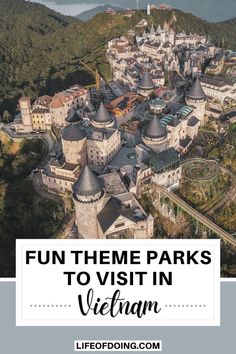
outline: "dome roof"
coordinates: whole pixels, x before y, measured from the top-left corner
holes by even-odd
[[[103,123],[108,123],[112,122],[113,119],[111,115],[108,111],[102,101],[100,105],[100,106],[94,118],[93,119],[94,122],[100,123],[105,124]]]
[[[73,192],[77,197],[82,196],[84,197],[91,196],[95,195],[102,192],[103,191],[103,187],[102,183],[93,171],[87,166],[85,166],[77,181],[73,186]]]
[[[63,140],[70,141],[78,141],[84,139],[86,136],[85,132],[82,130],[78,124],[71,124],[69,125],[63,129],[61,135]]]
[[[197,78],[193,84],[188,94],[188,99],[193,100],[205,100],[206,98],[206,96],[201,85],[199,78]]]
[[[149,123],[144,133],[144,137],[146,137],[152,139],[158,139],[163,138],[167,136],[166,128],[162,125],[160,120],[158,119],[156,115],[154,115],[154,116],[152,119]]]
[[[75,111],[72,112],[67,116],[65,120],[67,121],[65,122],[71,123],[75,123],[80,121],[81,120],[81,116]]]
[[[154,89],[155,86],[151,78],[150,73],[146,70],[139,84],[139,88],[144,89]]]

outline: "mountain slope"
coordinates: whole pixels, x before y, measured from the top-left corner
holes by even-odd
[[[224,37],[227,48],[236,49],[236,19],[215,25],[189,14],[184,13],[178,10],[170,11],[163,11],[159,10],[153,11],[151,17],[146,16],[145,11],[138,11],[130,20],[119,14],[113,16],[104,13],[98,15],[86,22],[82,22],[77,19],[63,16],[43,6],[21,0],[0,0],[0,116],[5,109],[13,113],[16,107],[18,98],[23,95],[30,95],[32,99],[43,94],[53,94],[75,83],[88,84],[94,82],[94,78],[80,64],[81,59],[93,67],[97,67],[101,74],[106,78],[110,78],[110,69],[105,56],[107,41],[112,38],[124,34],[133,27],[143,18],[147,18],[150,27],[152,22],[157,26],[170,21],[174,13],[177,19],[173,26],[176,31],[193,32],[210,35],[216,44]]]
[[[115,11],[120,11],[123,9],[120,7],[115,6],[108,4],[102,6],[98,6],[90,10],[85,11],[76,16],[74,16],[82,21],[87,21],[91,19],[96,15],[102,13],[104,13],[108,8],[112,8]]]
[[[223,21],[232,17],[236,16],[236,1],[234,0],[177,0],[168,0],[166,3],[172,6],[171,7],[180,9],[184,11],[193,13],[194,15],[213,22],[219,21]],[[105,4],[103,0],[65,0],[48,0],[58,4],[71,4],[75,3],[77,4],[81,3],[96,4],[100,5]],[[112,4],[124,8],[136,8],[136,0],[112,0]],[[145,9],[148,3],[153,4],[159,5],[163,1],[149,0],[139,0],[139,6]]]

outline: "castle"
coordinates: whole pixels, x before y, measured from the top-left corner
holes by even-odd
[[[132,100],[133,107],[142,107],[141,113],[134,111],[139,120],[135,133],[131,133],[122,128],[116,117],[108,109],[112,110],[112,105],[101,102],[97,111],[92,105],[89,91],[84,87],[77,85],[53,96],[43,96],[37,99],[32,106],[29,97],[23,97],[19,100],[20,116],[15,119],[14,126],[16,133],[26,133],[50,131],[53,125],[60,129],[62,153],[51,159],[41,171],[42,183],[48,190],[69,195],[72,199],[75,211],[75,219],[79,236],[83,238],[149,238],[153,236],[153,216],[146,214],[138,200],[142,193],[143,183],[152,182],[167,188],[177,187],[181,178],[182,170],[180,161],[182,155],[186,153],[204,120],[207,98],[198,77],[193,81],[184,103],[180,103],[174,91],[167,90],[163,86],[163,66],[170,70],[178,70],[179,60],[172,50],[179,43],[190,44],[205,43],[207,38],[195,35],[176,34],[171,30],[151,27],[150,32],[137,39],[137,48],[132,47],[126,37],[116,38],[108,43],[108,59],[112,65],[119,64],[116,68],[124,82],[128,80],[131,91],[118,95],[116,99],[120,112],[126,112],[124,105]],[[153,93],[158,97],[151,99]],[[157,67],[160,62],[162,67]]]
[[[102,102],[96,114],[90,118],[91,125],[87,128],[81,125],[76,114],[70,116],[69,123],[61,130],[61,137],[63,153],[63,157],[53,159],[42,172],[42,179],[45,186],[49,189],[70,194],[73,193],[73,199],[76,215],[76,222],[79,235],[86,238],[105,238],[118,237],[145,238],[152,237],[153,231],[153,220],[151,216],[146,214],[139,203],[137,197],[141,196],[141,188],[144,181],[148,180],[166,187],[178,186],[181,176],[180,154],[186,151],[204,118],[204,112],[206,101],[206,97],[201,87],[200,80],[196,79],[191,88],[187,97],[188,106],[183,106],[173,115],[164,115],[161,119],[155,115],[145,121],[145,126],[141,129],[139,142],[135,145],[131,146],[122,142],[122,131],[117,127],[116,118],[110,114]]]

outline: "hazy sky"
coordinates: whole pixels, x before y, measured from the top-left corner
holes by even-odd
[[[101,3],[100,1],[96,2],[96,0],[93,1],[95,2],[86,3],[86,1],[82,1],[79,3],[73,3],[73,0],[67,0],[69,1],[64,0],[64,4],[63,2],[59,3],[56,3],[56,0],[31,0],[31,2],[37,2],[45,5],[50,8],[63,14],[68,15],[74,16],[82,12],[93,8],[97,6]]]
[[[145,7],[148,3],[157,5],[164,2],[171,5],[172,7],[181,9],[187,12],[191,12],[195,15],[213,21],[222,20],[231,18],[236,17],[236,0],[139,0],[139,7]],[[132,7],[132,8],[136,7],[137,0],[31,0],[34,2],[38,2],[44,4],[49,7],[64,14],[69,15],[76,15],[84,11],[92,8],[102,4],[110,4],[117,5],[124,8]]]

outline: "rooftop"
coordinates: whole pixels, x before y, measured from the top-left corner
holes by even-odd
[[[196,79],[192,85],[192,86],[188,94],[188,99],[197,100],[205,100],[206,96],[201,85],[199,78],[196,78]]]
[[[86,136],[85,132],[82,130],[78,124],[70,124],[62,130],[61,135],[63,140],[68,141],[78,141],[84,139]]]
[[[103,188],[102,182],[92,170],[87,166],[85,166],[77,181],[73,186],[73,193],[77,196],[92,196],[102,192]]]
[[[103,181],[105,188],[107,194],[114,195],[121,194],[127,192],[127,189],[124,184],[120,176],[117,172],[112,172],[114,173],[109,173],[98,177],[103,180]]]
[[[128,165],[129,166],[133,166],[133,167],[137,165],[142,166],[149,159],[149,155],[147,151],[139,146],[135,146],[137,147],[123,147],[109,164],[110,169],[111,168],[121,168]]]
[[[166,137],[167,135],[166,129],[164,125],[163,126],[159,118],[156,118],[158,117],[154,115],[154,116],[150,122],[148,124],[144,132],[144,136],[151,139],[157,139]]]
[[[119,217],[121,216],[134,222],[135,222],[135,217],[134,219],[133,213],[130,207],[124,204],[118,199],[114,197],[111,197],[103,209],[98,215],[98,220],[103,231],[104,232],[108,231],[108,230]]]
[[[192,141],[192,140],[188,135],[185,139],[181,139],[180,142],[180,146],[183,148],[187,148],[190,144]]]
[[[154,89],[154,87],[155,87],[149,72],[146,70],[139,84],[139,88],[144,89]]]
[[[100,129],[102,130],[97,129],[92,129],[88,135],[88,140],[98,141],[101,142],[105,140],[108,140],[115,132],[115,130],[111,129]]]
[[[150,161],[156,173],[162,170],[167,168],[172,165],[180,162],[180,158],[178,153],[174,148],[170,148],[170,149],[163,151],[159,153],[156,153],[152,151],[150,154]]]
[[[193,116],[188,120],[188,126],[193,127],[198,123],[199,123],[199,119],[197,117]]]
[[[101,102],[100,106],[93,120],[94,121],[98,123],[108,123],[112,121],[113,119],[111,115],[105,106],[103,102]]]
[[[215,86],[221,88],[227,86],[233,86],[233,81],[228,78],[226,78],[221,76],[217,76],[211,77],[213,76],[209,76],[205,75],[201,80],[201,82],[207,85]]]
[[[81,119],[81,117],[79,113],[75,111],[71,111],[73,112],[70,112],[66,118],[65,117],[66,122],[71,123],[75,123],[80,121]]]

